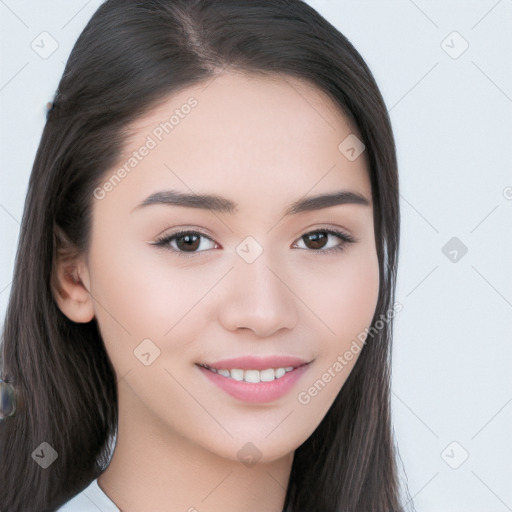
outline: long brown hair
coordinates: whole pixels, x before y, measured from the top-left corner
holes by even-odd
[[[380,271],[380,289],[371,334],[351,373],[320,425],[295,452],[284,508],[285,512],[387,512],[400,510],[400,489],[390,413],[390,362],[392,323],[381,319],[393,308],[399,236],[399,201],[396,151],[389,117],[382,96],[367,65],[346,37],[302,0],[108,0],[100,6],[79,37],[68,60],[46,122],[29,181],[9,302],[2,337],[2,376],[16,387],[17,413],[0,421],[0,509],[5,512],[55,510],[102,473],[108,464],[118,419],[116,374],[107,354],[95,319],[85,324],[73,323],[58,309],[53,293],[56,254],[71,250],[88,251],[93,191],[121,153],[126,136],[125,127],[171,93],[208,79],[227,68],[251,72],[280,73],[306,80],[329,95],[359,133],[366,147],[374,206],[375,235]],[[44,471],[30,455],[45,441],[58,453],[58,458]]]

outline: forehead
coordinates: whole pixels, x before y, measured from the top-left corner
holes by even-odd
[[[262,197],[286,200],[283,194],[295,198],[305,195],[314,188],[316,193],[343,186],[372,197],[364,152],[358,159],[350,160],[340,148],[348,137],[360,136],[336,105],[325,93],[306,82],[284,75],[250,75],[238,73],[223,73],[203,83],[188,87],[166,98],[150,111],[131,124],[126,131],[129,135],[121,157],[113,170],[123,166],[129,175],[124,179],[123,190],[133,204],[142,196],[163,188],[228,195],[231,188],[237,196],[244,193],[257,199]]]

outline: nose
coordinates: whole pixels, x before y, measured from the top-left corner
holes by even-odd
[[[275,264],[271,266],[266,258],[262,255],[255,262],[247,263],[242,260],[237,261],[227,280],[222,297],[220,307],[220,321],[224,328],[230,331],[234,331],[238,329],[250,329],[259,337],[270,337],[282,329],[292,329],[297,323],[298,319],[297,300],[292,291],[293,287],[289,273],[276,268]]]

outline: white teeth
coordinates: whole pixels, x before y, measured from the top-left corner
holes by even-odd
[[[230,373],[232,378],[238,381],[240,381],[244,380],[244,371],[241,369],[232,369]]]
[[[278,378],[282,377],[286,372],[286,369],[282,368],[277,368],[279,369],[276,369],[275,377]]]
[[[256,383],[260,382],[260,371],[256,370],[246,370],[243,372],[244,376],[244,381],[252,383]]]
[[[248,370],[238,369],[221,369],[217,370],[213,368],[207,367],[210,371],[212,371],[224,377],[233,379],[239,381],[243,381],[251,383],[268,382],[281,378],[287,373],[295,369],[291,366],[284,368],[271,368],[263,370],[256,370],[252,369]]]
[[[272,369],[268,369],[260,371],[259,374],[260,381],[265,382],[269,382],[274,380],[275,378],[275,373],[274,369],[270,368]]]

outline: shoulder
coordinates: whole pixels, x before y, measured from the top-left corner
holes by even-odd
[[[90,485],[59,508],[57,512],[98,512],[99,509],[103,512],[120,512],[117,507],[103,491],[99,486],[96,479]]]

